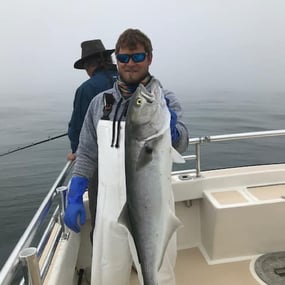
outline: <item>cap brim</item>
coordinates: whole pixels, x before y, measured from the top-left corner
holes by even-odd
[[[85,60],[92,56],[93,56],[99,53],[100,52],[96,52],[96,53],[90,55],[86,57],[82,58],[78,60],[74,63],[74,68],[77,69],[85,69],[84,66],[84,64]],[[111,50],[106,50],[101,53],[105,54],[111,54],[116,50],[114,49],[109,49]]]

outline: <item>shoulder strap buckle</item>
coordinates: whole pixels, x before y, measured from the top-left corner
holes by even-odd
[[[112,107],[115,101],[115,99],[112,93],[104,93],[103,96],[104,96],[104,100],[103,115],[101,119],[104,120],[110,120],[109,116],[112,110]]]

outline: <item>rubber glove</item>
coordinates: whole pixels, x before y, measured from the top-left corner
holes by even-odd
[[[168,98],[164,98],[166,99],[167,106],[171,115],[170,126],[171,131],[171,135],[172,143],[173,143],[177,142],[180,136],[180,135],[176,127],[177,121],[177,115],[169,106],[169,100]]]
[[[71,182],[69,188],[67,202],[67,207],[65,211],[64,219],[64,223],[72,230],[77,233],[80,232],[80,226],[84,224],[86,220],[86,214],[83,202],[83,195],[86,190],[88,183],[88,179],[84,177],[79,176],[76,176],[72,177]],[[80,225],[78,223],[78,217],[79,219]]]

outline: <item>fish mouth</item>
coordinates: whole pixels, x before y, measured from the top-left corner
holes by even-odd
[[[153,103],[155,99],[156,98],[152,95],[154,94],[148,93],[142,90],[140,93],[140,94],[147,102],[148,103]]]

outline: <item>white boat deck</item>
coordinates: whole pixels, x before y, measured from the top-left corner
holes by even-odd
[[[221,264],[209,265],[206,261],[198,248],[187,249],[178,251],[178,255],[175,269],[176,281],[176,285],[258,285],[263,284],[256,280],[250,270],[250,266],[251,260],[248,260]],[[132,269],[132,272],[129,285],[140,285],[138,280],[136,271]],[[90,276],[88,276],[83,278],[82,285],[90,285]],[[89,270],[87,274],[90,274]]]
[[[174,181],[174,193],[176,197],[176,214],[185,226],[178,231],[178,254],[175,271],[176,275],[176,285],[242,285],[256,285],[265,284],[256,275],[252,267],[257,256],[274,251],[285,250],[285,226],[283,219],[285,212],[285,201],[282,197],[285,192],[285,164],[281,165],[259,166],[204,172],[202,177],[179,181],[177,177],[173,177]],[[139,285],[136,273],[133,269],[130,285]]]
[[[260,285],[253,276],[250,272],[250,260],[228,263],[212,265],[207,264],[207,263],[203,256],[198,248],[191,248],[193,249],[179,250],[178,255],[175,271],[176,275],[176,285]],[[130,285],[140,285],[137,278],[135,271],[132,272]]]

